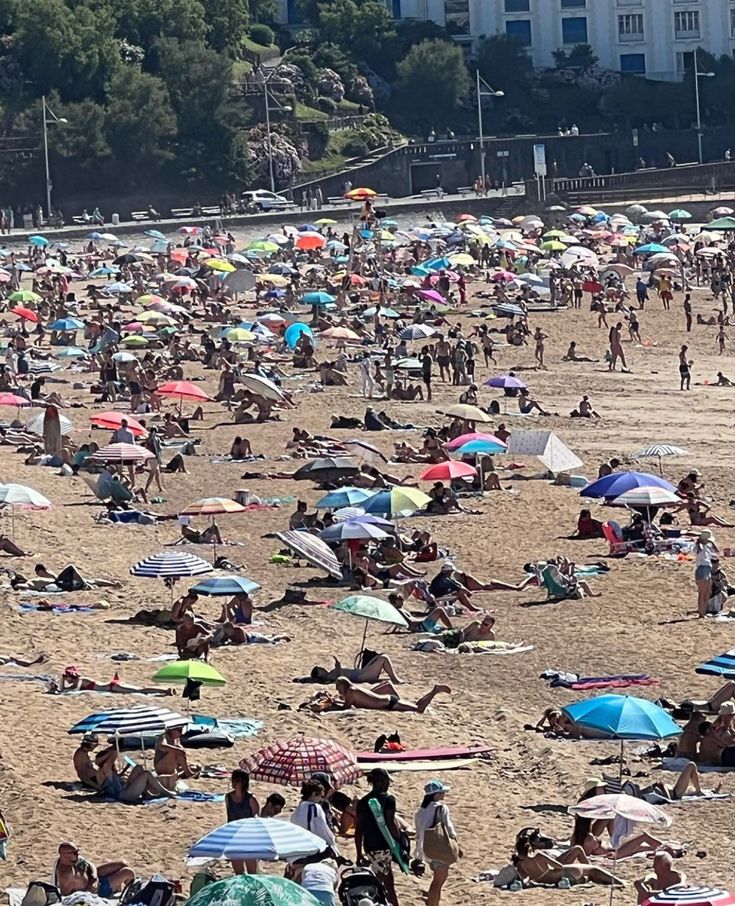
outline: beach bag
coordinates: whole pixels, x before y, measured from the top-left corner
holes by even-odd
[[[209,869],[203,869],[194,873],[190,887],[190,897],[192,897],[204,888],[218,881],[220,879]]]
[[[121,906],[132,906],[136,904],[140,906],[174,906],[176,897],[174,884],[159,874],[155,874],[150,880],[135,879],[128,884],[121,894],[119,902]]]
[[[434,824],[424,832],[423,850],[426,858],[429,862],[437,861],[450,866],[459,860],[459,846],[456,840],[450,837],[445,821],[445,810],[443,806],[439,806],[436,810]]]
[[[52,906],[61,902],[61,898],[60,891],[55,885],[41,881],[34,881],[29,883],[27,890],[21,902],[21,906]]]

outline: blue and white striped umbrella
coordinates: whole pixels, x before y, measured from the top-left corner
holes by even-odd
[[[388,537],[388,533],[377,525],[356,520],[347,520],[328,527],[320,533],[320,538],[325,541],[330,542],[349,540],[379,540]]]
[[[139,733],[161,733],[167,729],[174,727],[183,727],[188,723],[188,719],[180,714],[165,708],[157,708],[141,706],[140,707],[99,712],[90,715],[70,728],[68,734],[92,733],[106,733],[112,735],[123,735]]]
[[[176,550],[168,550],[148,557],[140,561],[130,568],[130,572],[133,576],[156,578],[177,578],[201,575],[213,571],[213,565],[195,555]]]
[[[669,444],[654,444],[634,455],[639,458],[660,458],[666,456],[683,456],[687,455],[688,451],[680,447]]]
[[[297,825],[274,818],[246,818],[227,823],[205,835],[190,848],[188,859],[251,859],[269,861],[289,860],[313,855],[324,850],[327,846],[323,839]]]
[[[210,596],[226,596],[244,593],[248,594],[259,589],[260,585],[246,577],[234,575],[226,575],[215,577],[209,577],[199,582],[190,589],[198,594]]]

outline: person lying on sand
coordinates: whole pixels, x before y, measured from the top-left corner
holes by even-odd
[[[461,645],[487,641],[495,641],[496,636],[494,631],[495,617],[490,614],[485,614],[482,620],[474,620],[461,629],[454,628],[446,630],[429,637],[426,641],[438,643],[445,649],[458,649]]]
[[[553,859],[542,850],[535,849],[532,836],[521,832],[516,839],[515,848],[512,860],[523,882],[553,886],[558,885],[561,880],[565,879],[574,884],[588,881],[605,885],[624,886],[624,882],[608,871],[590,864],[589,860],[580,847],[574,846]]]
[[[117,672],[111,681],[107,682],[98,681],[80,674],[76,666],[67,666],[64,671],[58,684],[53,680],[49,685],[48,692],[52,694],[61,694],[80,691],[88,691],[104,693],[131,694],[136,694],[152,696],[171,696],[177,693],[174,688],[150,687],[141,687],[127,684],[120,682]]]
[[[198,777],[201,770],[200,766],[196,764],[189,764],[186,752],[182,744],[182,727],[170,727],[156,741],[154,755],[154,770],[159,777],[176,775],[180,778]]]
[[[585,363],[598,362],[599,360],[587,356],[581,355],[577,352],[575,341],[571,341],[566,354],[561,361],[570,362]]]
[[[683,700],[678,704],[665,698],[660,698],[657,703],[662,707],[672,711],[677,712],[677,716],[689,715],[694,718],[695,713],[700,713],[700,720],[704,719],[704,714],[714,715],[722,713],[722,706],[726,703],[732,703],[735,699],[735,681],[728,680],[713,693],[708,700],[687,699]]]
[[[354,683],[377,683],[384,673],[392,683],[401,684],[403,681],[397,677],[392,663],[389,657],[383,654],[375,654],[362,668],[351,668],[343,667],[337,658],[333,657],[334,667],[329,669],[319,666],[313,667],[309,675],[294,678],[292,682],[330,684],[342,677]]]
[[[215,523],[209,524],[202,532],[192,529],[187,523],[181,522],[180,527],[182,538],[190,543],[199,544],[217,544],[222,545],[223,543],[219,528]],[[179,517],[182,519],[188,519],[188,517]]]
[[[638,894],[638,903],[642,903],[658,892],[681,885],[687,885],[686,876],[673,868],[673,858],[669,853],[663,852],[654,854],[652,866],[654,874],[646,874],[643,879],[634,881],[634,886]]]
[[[103,898],[110,898],[121,891],[136,876],[124,861],[107,862],[96,867],[80,855],[77,847],[72,842],[62,842],[58,849],[58,857],[55,863],[53,873],[53,882],[63,897],[77,893],[84,892],[98,895]]]
[[[212,647],[220,647],[228,645],[267,644],[275,644],[291,641],[291,637],[285,634],[267,635],[247,631],[241,627],[229,622],[218,624],[213,633],[211,643]]]
[[[407,622],[409,632],[416,633],[436,632],[441,624],[448,629],[453,629],[453,625],[445,608],[441,607],[435,607],[423,615],[416,615],[406,612],[404,595],[395,592],[388,595],[389,601],[401,614]],[[402,627],[392,627],[398,630]]]
[[[340,697],[342,707],[346,710],[353,708],[371,710],[388,710],[396,712],[403,712],[424,713],[429,705],[438,694],[451,694],[450,686],[442,685],[436,685],[415,703],[402,700],[393,686],[389,683],[383,683],[368,690],[356,686],[346,678],[341,678],[336,681],[335,686]]]
[[[628,837],[616,847],[603,843],[601,839],[592,833],[593,819],[577,815],[575,819],[574,827],[570,841],[573,848],[577,847],[581,849],[586,857],[598,856],[620,860],[625,859],[640,853],[652,853],[658,851],[665,851],[676,857],[680,857],[684,854],[681,847],[675,848],[646,832],[641,833]]]
[[[24,655],[0,654],[0,666],[11,666],[28,667],[47,662],[49,658],[48,654],[42,653],[34,656]]]
[[[16,544],[13,540],[2,534],[0,534],[0,552],[9,554],[14,557],[23,557],[30,556],[32,552],[26,552]]]

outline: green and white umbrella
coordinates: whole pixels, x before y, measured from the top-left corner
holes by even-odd
[[[218,881],[203,888],[187,901],[187,906],[319,906],[319,901],[301,886],[284,878],[270,875],[255,875],[245,874]]]
[[[366,595],[351,595],[332,605],[330,609],[366,619],[361,648],[364,648],[369,619],[406,628],[408,627],[408,622],[401,612],[389,602],[374,596]]]

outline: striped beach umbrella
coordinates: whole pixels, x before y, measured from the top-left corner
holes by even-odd
[[[226,859],[275,861],[302,858],[321,852],[326,846],[324,840],[311,832],[287,821],[271,818],[256,817],[236,820],[223,825],[208,833],[193,845],[188,854],[189,859]]]
[[[275,536],[299,557],[305,560],[313,566],[322,569],[336,578],[341,579],[342,575],[341,567],[335,555],[325,542],[307,532],[293,531],[277,532]]]
[[[124,443],[114,443],[101,448],[89,457],[92,461],[120,464],[143,462],[153,458],[154,454],[145,448],[137,445]]]
[[[570,814],[596,820],[610,820],[620,817],[630,822],[653,824],[664,829],[671,825],[671,819],[662,809],[639,798],[623,793],[613,793],[594,796],[567,808]]]
[[[20,484],[12,483],[0,484],[0,507],[9,506],[14,508],[18,507],[22,509],[50,509],[52,506],[51,501],[39,492],[34,489]]]
[[[695,672],[699,674],[720,676],[724,678],[731,679],[735,678],[735,647],[719,655],[714,657],[695,668]]]
[[[211,516],[218,515],[240,513],[247,511],[245,507],[232,499],[216,497],[211,497],[202,499],[189,505],[181,511],[181,515],[195,516],[196,515],[207,515]]]
[[[660,474],[662,474],[662,458],[670,456],[683,456],[688,455],[688,451],[680,447],[669,444],[654,444],[636,454],[636,458],[657,458],[659,462],[659,466]]]
[[[140,577],[174,579],[201,575],[213,571],[212,565],[199,557],[188,553],[176,550],[168,550],[150,556],[140,561],[130,568],[131,575]]]
[[[138,733],[161,733],[170,728],[186,726],[188,719],[180,714],[169,709],[142,706],[133,708],[113,710],[93,713],[69,729],[68,734],[105,733],[112,735],[122,735]]]
[[[240,762],[240,767],[250,773],[251,779],[283,785],[298,787],[316,772],[323,772],[329,775],[333,787],[337,788],[343,785],[353,782],[359,778],[360,772],[354,755],[342,746],[331,740],[300,735],[263,748]]]
[[[735,896],[726,890],[702,885],[702,886],[677,885],[654,894],[644,902],[642,906],[733,906],[735,902]]]

